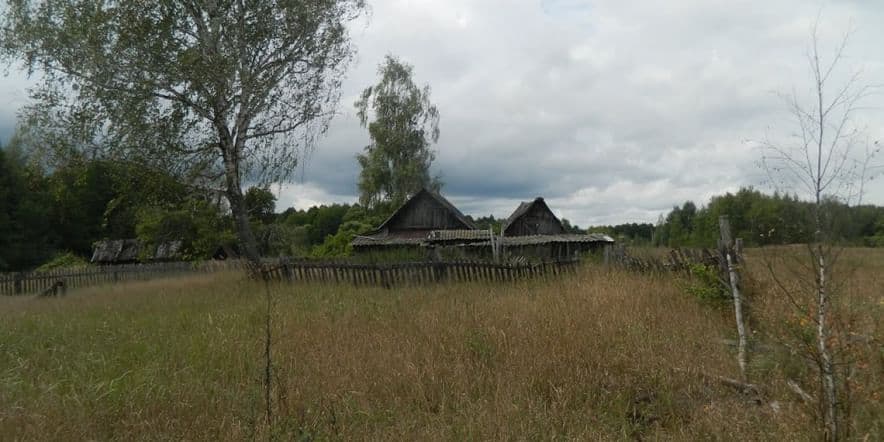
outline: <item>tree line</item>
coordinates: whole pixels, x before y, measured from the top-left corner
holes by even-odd
[[[815,203],[802,200],[792,195],[777,193],[769,195],[750,187],[735,192],[712,197],[706,206],[700,207],[690,201],[675,207],[667,214],[661,217],[654,230],[652,244],[657,246],[676,247],[690,246],[699,247],[714,247],[718,239],[718,220],[720,216],[728,216],[734,236],[742,239],[749,246],[807,243],[813,239],[814,233],[810,220],[814,217]],[[846,245],[865,246],[884,246],[884,207],[872,205],[849,206],[835,199],[826,199],[822,203],[825,207],[825,227],[834,240]]]
[[[743,239],[745,246],[758,246],[807,243],[812,240],[814,235],[811,220],[814,215],[814,203],[800,199],[796,196],[777,192],[767,194],[751,187],[744,187],[733,193],[713,196],[705,206],[699,206],[691,200],[675,206],[664,215],[660,216],[657,223],[627,223],[616,225],[591,226],[586,231],[609,234],[621,243],[642,246],[669,247],[716,247],[719,236],[719,216],[728,216],[734,237]],[[825,199],[826,227],[837,241],[845,245],[875,247],[884,246],[884,207],[873,205],[850,206],[835,199]]]
[[[34,149],[22,143],[21,137],[15,136],[7,146],[0,146],[0,271],[22,271],[38,267],[88,262],[96,242],[107,239],[137,239],[143,244],[142,251],[148,252],[164,242],[181,241],[180,259],[191,260],[208,259],[222,247],[240,251],[232,211],[221,193],[206,187],[196,186],[165,170],[147,168],[140,164],[96,158],[75,157],[53,168],[44,167],[35,157]],[[381,223],[395,209],[389,204],[381,204],[370,210],[358,204],[331,204],[302,209],[288,208],[278,213],[275,194],[267,186],[251,186],[244,193],[243,202],[259,253],[264,256],[330,257],[349,254],[349,244],[354,235],[364,233]]]

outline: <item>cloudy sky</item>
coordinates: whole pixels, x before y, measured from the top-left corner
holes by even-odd
[[[778,93],[809,93],[807,62],[810,28],[821,10],[820,36],[824,55],[830,53],[846,31],[853,30],[837,79],[860,69],[865,83],[884,84],[884,1],[832,0],[821,3],[801,0],[371,0],[371,17],[353,26],[352,37],[360,52],[344,86],[340,114],[295,181],[277,188],[280,208],[355,200],[358,169],[354,156],[368,143],[367,131],[359,126],[352,104],[360,90],[377,80],[377,65],[388,52],[413,65],[418,83],[429,83],[441,114],[441,133],[434,167],[445,183],[443,193],[468,214],[506,216],[523,200],[543,195],[556,213],[580,225],[629,222],[654,222],[661,213],[686,200],[704,203],[709,196],[749,185],[772,191],[757,163],[761,156],[756,141],[785,139],[796,129]],[[16,109],[26,100],[28,80],[14,70],[0,84],[0,139],[6,139],[14,126]],[[874,139],[884,140],[884,93],[868,98],[857,122]],[[865,201],[884,205],[884,180],[871,185]]]

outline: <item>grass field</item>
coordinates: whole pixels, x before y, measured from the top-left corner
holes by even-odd
[[[230,273],[81,290],[59,299],[3,298],[0,306],[0,440],[244,440],[274,436],[282,440],[623,440],[814,440],[817,428],[813,415],[784,385],[786,376],[806,376],[807,369],[795,368],[793,358],[775,353],[753,358],[753,373],[765,394],[761,405],[701,373],[737,377],[733,349],[721,341],[733,338],[732,311],[693,299],[671,276],[636,275],[587,266],[574,276],[559,280],[490,285],[456,285],[394,290],[311,285],[273,287],[273,427],[266,427],[263,393],[264,286]],[[884,251],[855,251],[854,260],[873,263],[853,274],[853,297],[859,308],[855,328],[873,339],[859,365],[853,423],[855,439],[880,440],[884,410],[880,402],[882,359],[880,325],[884,310]],[[774,298],[761,270],[753,268],[754,315],[766,321],[783,306]]]

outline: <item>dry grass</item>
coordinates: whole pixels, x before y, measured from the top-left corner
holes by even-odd
[[[616,440],[642,438],[660,440],[796,440],[814,438],[812,416],[772,379],[771,399],[781,401],[780,411],[752,404],[735,391],[699,376],[698,372],[735,376],[736,366],[731,350],[719,340],[733,336],[729,312],[694,301],[668,279],[587,268],[570,279],[494,285],[457,285],[395,290],[326,286],[274,286],[274,428],[264,428],[262,390],[263,286],[233,275],[207,276],[82,290],[62,299],[0,298],[0,439],[53,440],[89,439],[238,440],[274,435],[281,439],[412,440]]]

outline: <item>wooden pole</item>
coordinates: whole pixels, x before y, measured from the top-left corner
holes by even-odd
[[[738,353],[738,362],[741,374],[741,379],[744,383],[747,382],[747,363],[746,358],[747,336],[746,327],[744,321],[742,303],[742,297],[739,285],[739,277],[734,256],[734,243],[732,239],[729,221],[726,216],[720,216],[719,222],[722,250],[724,253],[734,305],[735,317],[739,340]]]

